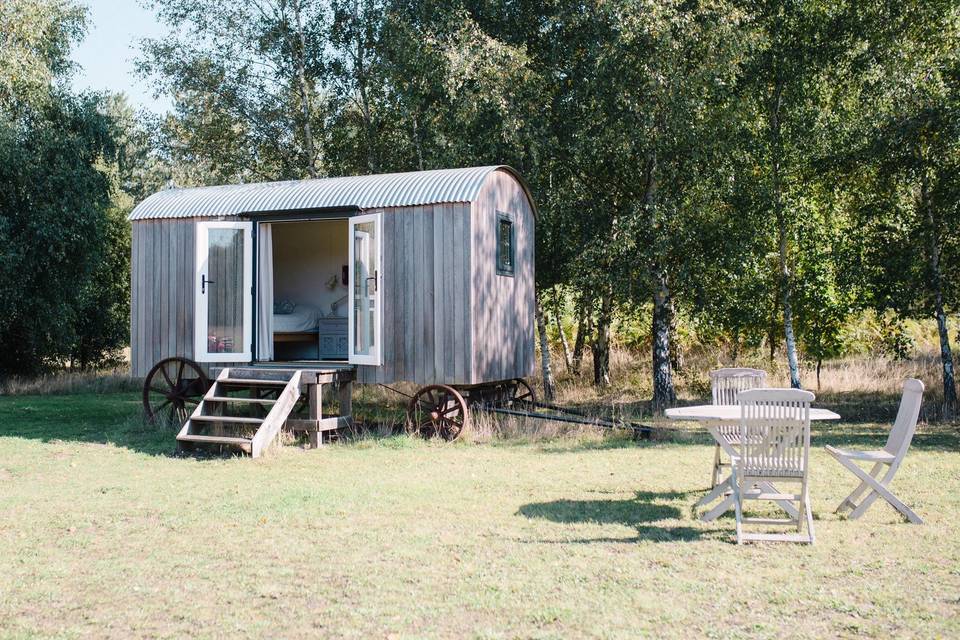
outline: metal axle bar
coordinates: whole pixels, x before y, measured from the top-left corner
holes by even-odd
[[[631,429],[646,439],[650,437],[653,430],[652,426],[635,423],[616,422],[597,418],[592,418],[558,406],[536,403],[534,406],[550,409],[559,413],[550,413],[531,411],[520,411],[487,405],[483,406],[483,410],[491,412],[522,417],[601,427],[614,429],[618,428]]]

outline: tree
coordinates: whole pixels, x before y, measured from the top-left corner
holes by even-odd
[[[225,181],[316,177],[326,171],[317,137],[323,130],[328,104],[327,96],[316,90],[326,63],[327,32],[331,17],[326,3],[315,0],[259,0],[247,3],[226,3],[213,0],[152,0],[148,4],[171,29],[165,38],[143,40],[138,72],[152,80],[157,91],[173,95],[176,114],[164,124],[178,159],[208,165],[214,176]]]
[[[859,46],[856,17],[862,9],[858,3],[794,0],[784,2],[769,0],[746,0],[740,4],[751,16],[751,22],[759,33],[761,45],[754,52],[744,70],[744,108],[752,114],[753,122],[747,130],[751,139],[750,152],[763,179],[763,208],[774,223],[775,251],[778,257],[779,307],[792,387],[800,387],[794,305],[797,225],[802,213],[798,203],[805,194],[805,177],[811,164],[830,142],[824,135],[824,124],[831,122],[833,89],[844,84],[837,82],[837,70]]]
[[[654,408],[657,412],[674,401],[670,350],[675,268],[684,251],[673,239],[684,236],[677,228],[686,219],[682,214],[691,203],[695,184],[702,178],[704,149],[715,136],[713,115],[724,95],[723,87],[735,78],[746,41],[741,34],[741,14],[728,4],[662,3],[655,6],[618,3],[560,4],[559,13],[547,22],[555,29],[535,51],[546,68],[540,73],[555,78],[556,92],[551,103],[555,137],[562,151],[558,163],[564,173],[559,200],[570,203],[563,209],[578,221],[570,225],[581,231],[572,239],[582,263],[580,270],[589,290],[595,292],[598,308],[594,346],[595,382],[603,385],[609,374],[609,334],[616,302],[647,300],[652,306]]]
[[[101,99],[95,95],[73,96],[65,89],[70,70],[69,47],[83,32],[85,13],[77,4],[42,0],[24,0],[0,6],[0,117],[0,245],[0,294],[6,305],[0,321],[0,374],[31,374],[62,364],[80,350],[85,364],[93,364],[125,341],[126,316],[103,309],[114,319],[121,317],[121,327],[85,323],[91,301],[123,295],[108,282],[98,281],[105,254],[125,231],[117,216],[105,216],[111,201],[111,181],[102,167],[114,158],[115,145],[110,120],[101,110]]]
[[[847,172],[859,232],[854,257],[870,304],[879,310],[890,309],[904,315],[928,314],[935,319],[939,336],[945,418],[953,417],[958,410],[955,372],[947,314],[957,303],[955,283],[960,281],[960,83],[960,32],[952,2],[912,2],[886,6],[872,17],[869,45],[864,51],[863,82],[856,94],[860,117],[850,134],[847,152],[841,155],[841,170]]]

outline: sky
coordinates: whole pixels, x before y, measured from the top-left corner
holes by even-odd
[[[79,66],[72,83],[75,90],[108,90],[125,93],[135,108],[141,107],[157,113],[163,113],[172,109],[172,101],[167,97],[155,98],[147,82],[137,77],[134,72],[133,60],[137,55],[139,38],[162,36],[167,30],[155,20],[154,15],[135,0],[81,0],[89,9],[86,38],[73,50],[72,58]]]

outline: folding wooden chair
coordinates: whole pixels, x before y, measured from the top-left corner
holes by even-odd
[[[765,387],[766,371],[750,368],[722,368],[710,372],[712,396],[712,405],[737,405],[737,393],[748,389]],[[722,438],[733,447],[739,446],[739,424],[717,424],[717,431]],[[711,490],[718,485],[722,469],[730,464],[722,462],[722,446],[718,442],[715,446],[714,464],[712,473]]]
[[[777,541],[814,543],[814,533],[808,486],[808,466],[810,439],[810,406],[815,397],[812,392],[796,389],[763,388],[743,391],[738,394],[738,403],[741,407],[740,430],[740,455],[732,460],[737,544],[747,541]],[[753,518],[744,516],[743,503],[747,500],[754,500],[797,503],[797,513],[786,518]],[[795,526],[797,533],[757,533],[744,531],[744,525]],[[799,493],[785,493],[772,483],[790,483],[799,485]]]
[[[922,402],[924,386],[919,379],[906,379],[903,386],[903,393],[896,419],[883,449],[872,451],[853,451],[827,446],[826,450],[861,481],[859,485],[837,508],[836,513],[851,511],[849,518],[856,519],[863,515],[878,497],[882,497],[912,523],[922,524],[922,519],[891,492],[889,486],[909,448],[914,434]],[[872,462],[873,466],[868,474],[856,461]],[[886,473],[880,474],[886,466]],[[861,496],[869,491],[861,501]]]

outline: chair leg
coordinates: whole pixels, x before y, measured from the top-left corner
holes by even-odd
[[[742,521],[743,517],[742,510],[742,501],[740,491],[740,486],[736,479],[732,479],[731,484],[732,484],[733,492],[732,497],[734,502],[735,514],[736,540],[738,545],[743,545],[743,540]]]
[[[806,482],[804,482],[802,493],[801,516],[806,520],[807,534],[811,545],[815,543],[815,536],[812,513],[809,497],[809,490]]]
[[[869,486],[866,481],[861,481],[857,488],[842,501],[835,511],[835,513],[841,513],[852,510],[857,509],[857,502],[865,491],[869,490]],[[885,465],[878,461],[869,472],[870,476],[876,478]]]
[[[839,461],[855,475],[868,485],[871,491],[851,513],[849,517],[853,519],[859,518],[873,503],[877,497],[881,497],[902,514],[913,524],[922,524],[922,519],[894,495],[887,486],[892,479],[894,469],[890,469],[881,481],[866,472],[850,460],[837,458]]]
[[[713,468],[711,485],[711,489],[715,488],[719,480],[721,459],[721,449],[719,444],[715,444],[715,451]]]

